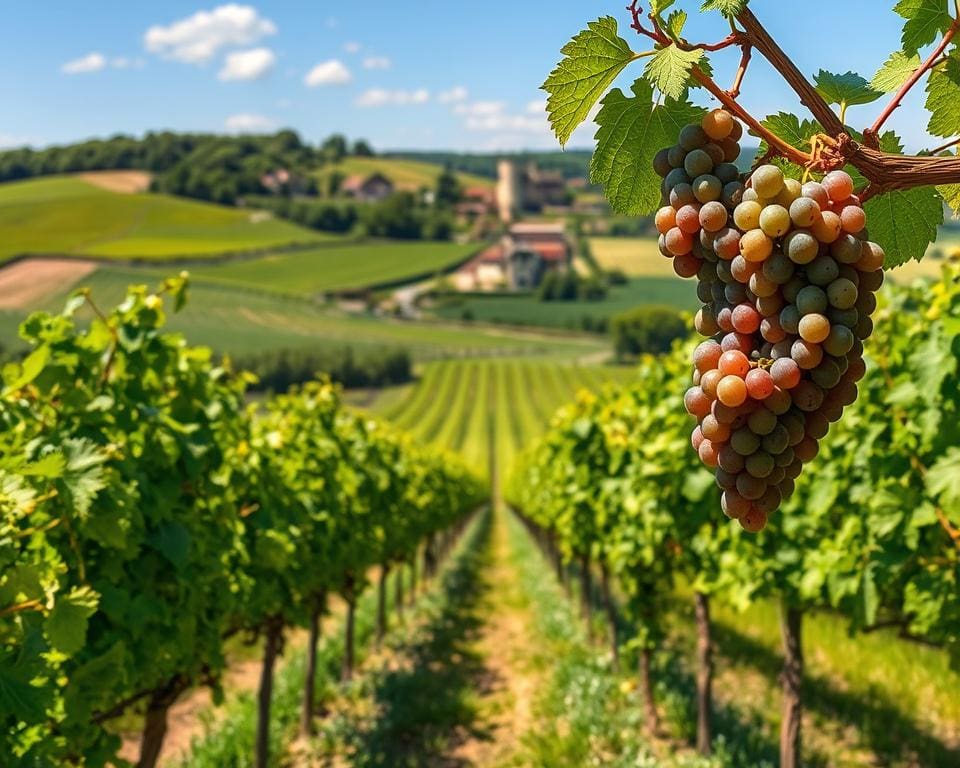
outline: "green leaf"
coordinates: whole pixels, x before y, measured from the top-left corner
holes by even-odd
[[[15,379],[6,386],[1,394],[6,394],[21,389],[34,381],[44,369],[50,357],[50,348],[45,345],[37,348],[26,357],[20,365],[18,374]]]
[[[669,98],[678,99],[682,97],[687,86],[692,67],[698,63],[704,54],[702,50],[683,51],[677,45],[669,45],[659,50],[649,61],[644,70],[645,77],[659,90]]]
[[[918,54],[908,55],[902,51],[895,51],[875,74],[870,83],[871,88],[884,92],[891,92],[896,90],[922,65]]]
[[[841,74],[835,74],[821,69],[814,77],[817,91],[830,103],[845,106],[861,105],[870,103],[882,97],[882,92],[873,89],[863,77],[851,71]]]
[[[170,521],[160,526],[155,535],[154,545],[175,567],[180,568],[186,563],[190,546],[190,535],[188,530],[182,525],[176,522]]]
[[[95,612],[98,604],[98,595],[87,586],[74,589],[66,595],[58,595],[54,607],[44,622],[44,633],[53,647],[65,654],[72,655],[85,645],[88,620]]]
[[[102,467],[107,457],[97,446],[88,440],[72,438],[64,441],[63,450],[66,460],[66,466],[61,480],[67,496],[73,503],[74,513],[80,516],[86,515],[97,493],[104,488],[106,483]]]
[[[932,496],[939,499],[942,506],[954,509],[960,508],[960,448],[954,447],[946,451],[930,468],[925,477],[927,492]]]
[[[671,38],[676,39],[681,38],[688,16],[684,10],[676,10],[670,14],[666,21],[665,29]]]
[[[562,48],[563,58],[541,87],[548,92],[547,110],[550,123],[561,144],[566,144],[575,129],[585,120],[593,106],[629,62],[633,60],[634,54],[627,43],[617,35],[617,21],[608,15],[590,23],[587,30],[582,31]]]
[[[941,185],[936,188],[938,192],[953,212],[953,217],[956,218],[960,217],[960,184],[952,184],[950,185]]]
[[[952,137],[960,133],[960,57],[952,54],[946,61],[931,72],[926,88],[927,95],[926,108],[931,114],[927,130],[933,135],[943,137]]]
[[[668,99],[661,105],[654,105],[652,87],[644,79],[639,79],[631,86],[635,97],[626,97],[620,89],[614,89],[604,99],[598,116],[597,147],[591,163],[591,181],[603,185],[611,205],[618,212],[633,215],[640,215],[652,212],[658,207],[661,197],[660,187],[661,179],[652,168],[651,159],[658,150],[674,143],[683,125],[701,120],[704,110],[687,102]]]
[[[702,11],[716,10],[727,16],[734,16],[739,13],[746,7],[748,0],[704,0],[701,6]]]
[[[806,119],[802,121],[795,115],[784,112],[779,112],[764,119],[760,124],[798,149],[809,149],[811,138],[823,130],[817,121]],[[766,147],[761,145],[761,153],[766,152]]]
[[[894,8],[895,12],[906,20],[902,34],[903,50],[910,55],[917,53],[919,49],[933,42],[940,34],[948,29],[952,20],[947,8],[947,0],[900,0]]]
[[[886,253],[885,267],[889,268],[901,265],[912,259],[919,261],[924,255],[929,245],[936,240],[939,226],[943,223],[943,200],[933,187],[918,187],[910,190],[886,192],[869,199],[864,206],[870,225],[871,238],[882,246]]]

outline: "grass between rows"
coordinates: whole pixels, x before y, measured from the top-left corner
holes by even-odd
[[[253,764],[253,751],[256,723],[256,690],[240,694],[219,711],[204,712],[205,733],[193,742],[189,755],[176,764],[177,768],[246,768]],[[289,747],[297,735],[307,657],[301,647],[290,647],[276,673],[272,700],[270,740],[271,767],[289,764]],[[316,681],[317,711],[321,713],[353,686],[362,685],[363,673],[361,669],[354,683],[342,684],[339,679],[344,650],[343,633],[343,617],[338,617],[318,645]],[[358,601],[356,612],[356,662],[361,666],[371,653],[376,613],[376,590],[372,586],[367,588]],[[470,525],[441,572],[441,584],[474,549],[484,516],[482,512]],[[403,635],[402,626],[397,624],[394,600],[393,581],[400,576],[409,587],[409,568],[394,571],[387,593],[392,638]],[[415,608],[408,611],[405,621],[415,622],[417,613],[424,610],[423,604],[432,600],[438,582],[434,582],[420,597]],[[330,734],[330,723],[317,724],[322,734]]]

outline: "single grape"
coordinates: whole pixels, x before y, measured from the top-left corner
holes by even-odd
[[[669,156],[670,150],[666,148],[659,151],[655,156],[653,162],[653,167],[656,173],[662,178],[667,176],[674,166],[670,162]]]
[[[687,152],[684,148],[679,145],[675,145],[667,150],[668,154],[668,161],[672,168],[682,168]]]
[[[760,202],[762,208],[762,203],[760,198],[755,191],[751,188],[745,188],[742,198],[742,201],[747,202]]]
[[[688,175],[682,168],[673,168],[664,180],[664,182],[668,188],[672,189],[682,184],[691,184],[692,179]]]
[[[742,183],[738,181],[733,181],[724,184],[721,194],[720,201],[727,209],[732,210],[741,202],[743,197],[744,187]]]
[[[818,205],[821,210],[827,209],[831,202],[829,196],[823,185],[815,181],[806,182],[802,187],[802,195],[807,198],[814,200]]]
[[[739,283],[733,283],[724,286],[724,298],[730,303],[736,305],[747,301],[747,286]],[[736,328],[736,322],[733,327]]]
[[[773,198],[782,190],[784,183],[784,176],[781,170],[775,166],[771,165],[764,165],[757,168],[751,176],[751,181],[752,187],[761,198]]]
[[[658,210],[655,217],[655,224],[657,229],[660,234],[665,234],[676,225],[676,210],[670,206],[665,206]]]
[[[709,138],[700,125],[690,124],[684,127],[680,132],[678,142],[681,147],[688,152],[702,147],[709,142]]]
[[[733,450],[745,457],[750,455],[760,448],[760,437],[753,432],[749,428],[743,427],[732,432],[729,443]]]
[[[862,253],[862,242],[852,234],[843,233],[831,244],[830,249],[831,256],[838,262],[842,264],[854,264],[860,260]]]
[[[670,193],[669,200],[670,204],[674,209],[678,210],[685,205],[697,203],[692,186],[688,183],[682,183],[675,186]]]
[[[726,375],[719,383],[717,387],[717,396],[721,403],[730,407],[736,407],[743,404],[747,398],[747,389],[744,380],[738,376],[732,375]]]
[[[756,332],[759,328],[762,319],[758,311],[752,306],[748,304],[740,304],[733,309],[732,318],[734,328],[738,333],[745,334],[750,334]]]
[[[798,330],[802,339],[813,344],[820,344],[828,337],[831,327],[829,321],[825,315],[817,313],[803,315],[800,320],[798,326]]]
[[[673,261],[673,267],[676,274],[682,278],[691,278],[696,276],[699,270],[701,264],[701,260],[693,254],[689,253],[687,254],[681,254],[676,256]]]
[[[698,232],[700,228],[700,221],[699,216],[700,208],[700,204],[688,204],[680,208],[676,213],[676,225],[679,229],[688,234],[694,234]]]
[[[692,184],[694,194],[699,202],[704,203],[719,200],[722,192],[723,186],[722,182],[715,176],[709,174],[705,174],[696,177]]]
[[[776,238],[781,236],[789,231],[791,224],[790,212],[784,207],[780,205],[769,205],[762,209],[759,221],[761,230],[770,238]]]
[[[723,164],[725,155],[723,150],[717,143],[710,142],[703,147],[703,152],[704,150],[711,160],[711,171],[713,166]]]
[[[860,283],[859,287],[863,290],[869,292],[877,292],[883,284],[884,280],[884,273],[882,269],[878,269],[874,271],[857,272],[860,276]]]
[[[753,433],[760,436],[767,435],[775,429],[778,423],[776,415],[766,407],[760,407],[747,416],[747,425]]]
[[[760,224],[760,218],[763,208],[758,202],[751,201],[742,202],[735,208],[733,216],[734,222],[739,229],[745,232],[759,228]]]
[[[839,267],[836,261],[832,257],[822,254],[806,266],[807,279],[813,284],[824,287],[839,277]]]
[[[752,506],[748,512],[738,519],[738,521],[743,529],[749,533],[758,533],[766,527],[768,520],[768,516],[763,510],[756,506]]]
[[[727,441],[731,432],[729,425],[720,423],[713,415],[708,414],[704,416],[700,425],[702,433],[705,438],[715,443],[722,443]]]
[[[720,140],[728,138],[733,130],[734,120],[731,114],[725,110],[718,108],[707,113],[702,119],[701,126],[706,136],[714,140]]]
[[[760,267],[760,265],[746,260],[742,255],[739,254],[731,260],[730,265],[731,274],[735,279],[735,281],[744,285],[748,283],[750,278]]]
[[[758,401],[764,400],[772,394],[775,383],[770,373],[764,369],[757,368],[748,372],[745,379],[747,391],[750,397]]]
[[[728,163],[732,163],[740,156],[741,149],[737,141],[730,138],[718,141],[718,145],[724,150],[724,161]]]
[[[840,309],[850,309],[857,303],[859,295],[856,285],[851,280],[841,277],[839,277],[827,286],[826,295],[831,306]]]
[[[807,413],[815,411],[822,406],[824,398],[824,390],[820,387],[811,381],[802,380],[791,392],[794,403],[800,410]]]
[[[844,232],[856,234],[862,231],[866,225],[866,213],[862,208],[856,205],[847,205],[841,210],[840,214],[841,226]]]
[[[735,489],[736,478],[736,474],[723,469],[720,459],[725,446],[719,448],[717,452],[718,458],[718,466],[715,471],[715,477],[717,486],[723,490],[731,490]]]
[[[704,204],[699,213],[699,222],[701,227],[705,230],[711,232],[718,232],[726,226],[728,219],[728,214],[727,210],[722,203],[714,201]]]
[[[794,448],[796,455],[798,461],[802,463],[808,463],[816,457],[819,451],[819,446],[816,440],[806,435]],[[787,475],[789,477],[791,473],[788,468]]]
[[[718,467],[717,450],[713,443],[705,437],[700,444],[698,450],[698,454],[703,464],[709,467]]]
[[[695,386],[688,389],[684,397],[684,404],[689,414],[698,418],[702,418],[709,414],[710,410],[711,401],[699,386]]]
[[[821,245],[811,232],[804,230],[795,230],[787,235],[783,244],[783,251],[793,263],[803,265],[812,262],[818,255]]]
[[[751,511],[752,506],[751,502],[736,492],[728,489],[721,494],[721,507],[724,513],[731,519],[741,519]]]
[[[724,375],[717,369],[712,369],[702,373],[699,385],[705,394],[712,399],[716,399],[717,393],[717,386]]]
[[[812,233],[819,242],[827,244],[833,243],[840,236],[841,230],[841,224],[838,214],[828,210],[823,210],[819,219],[810,228]]]
[[[693,240],[691,236],[677,227],[673,227],[665,236],[665,245],[670,254],[674,256],[679,256],[687,254],[691,252],[693,245]]]
[[[764,403],[764,406],[776,415],[780,416],[786,413],[792,405],[792,400],[790,392],[778,386],[775,386],[774,390]]]
[[[811,380],[818,386],[825,390],[833,389],[840,381],[842,373],[840,369],[840,365],[831,358],[825,357],[818,367],[813,369],[810,373]]]
[[[718,361],[718,368],[725,376],[730,375],[743,378],[750,369],[750,364],[748,358],[743,352],[735,350],[731,350],[722,353]]]
[[[737,492],[746,499],[753,500],[759,499],[765,492],[768,484],[763,479],[754,477],[748,473],[741,473],[737,479]]]
[[[788,448],[789,436],[787,428],[778,422],[771,431],[762,438],[761,443],[761,449],[776,457],[780,455]]]
[[[813,225],[821,216],[821,212],[820,207],[815,200],[805,197],[799,197],[792,202],[789,209],[790,218],[795,227],[807,228]]]
[[[756,263],[761,262],[768,258],[772,252],[773,248],[773,240],[769,237],[760,229],[754,229],[743,235],[740,240],[740,254],[748,261]]]
[[[717,333],[719,330],[715,315],[710,305],[704,305],[697,312],[694,319],[695,327],[698,333],[703,336],[711,336]]]
[[[798,339],[793,342],[791,349],[791,357],[802,370],[809,370],[819,365],[823,357],[823,351],[819,344],[809,342],[803,339]]]
[[[734,350],[740,351],[746,356],[753,350],[753,342],[752,337],[748,334],[734,331],[725,335],[721,340],[720,345],[722,352]]]
[[[824,340],[823,345],[824,350],[830,355],[839,357],[847,354],[852,348],[854,341],[854,333],[847,327],[842,325],[832,324],[828,337]]]
[[[789,210],[793,202],[801,196],[802,190],[800,182],[794,179],[789,178],[785,178],[783,187],[779,193],[774,197],[773,202]]]
[[[723,351],[718,343],[713,340],[706,340],[697,345],[693,353],[695,367],[703,373],[709,370],[717,368]]]
[[[758,298],[756,300],[776,298],[777,300],[776,309],[783,305],[779,295],[779,285],[766,277],[761,270],[752,274],[749,280],[748,285],[749,290]],[[771,314],[771,312],[765,312],[762,314]]]
[[[822,183],[824,188],[832,201],[842,201],[847,199],[853,194],[854,186],[852,178],[844,171],[839,170],[828,173],[824,178]]]
[[[714,241],[714,249],[719,258],[729,261],[739,254],[739,246],[741,237],[739,232],[735,229],[728,227],[722,229],[718,232]]]
[[[756,273],[751,277],[750,284],[750,289],[758,296],[754,304],[761,315],[765,318],[771,318],[778,319],[779,313],[786,304],[775,284],[770,283],[763,277],[761,273]],[[769,295],[759,295],[758,289],[766,290],[771,284],[773,288]]]
[[[761,335],[764,340],[774,345],[786,338],[786,333],[780,324],[779,318],[776,314],[766,317],[761,321],[760,330]]]
[[[801,315],[796,305],[789,304],[781,310],[778,320],[781,326],[786,333],[794,335],[799,333],[799,324]]]
[[[855,264],[856,268],[862,272],[873,272],[882,268],[885,260],[885,253],[881,246],[871,241],[864,241],[860,260]]]
[[[806,287],[807,283],[801,275],[796,275],[782,285],[781,292],[787,302],[795,302],[799,293],[802,288]]]
[[[722,331],[729,332],[733,330],[732,321],[732,308],[724,306],[717,313],[717,323]]]
[[[714,170],[714,174],[726,185],[733,183],[738,183],[743,187],[740,177],[739,169],[732,163],[724,162],[717,165]]]
[[[792,358],[784,357],[776,360],[771,364],[770,373],[774,383],[778,386],[784,389],[793,389],[800,382],[801,376],[801,370],[797,363]]]
[[[702,149],[695,149],[686,155],[684,162],[684,169],[690,178],[694,178],[711,172],[714,164],[709,154]]]
[[[759,450],[746,458],[745,465],[745,469],[750,476],[761,479],[768,477],[774,468],[774,460],[772,455],[763,450]]]
[[[795,271],[795,266],[793,261],[780,250],[775,250],[769,258],[763,262],[762,271],[765,278],[770,281],[778,285],[782,285],[788,281],[793,275]]]
[[[859,320],[859,313],[855,308],[842,310],[832,307],[827,309],[827,316],[830,321],[832,326],[842,325],[850,329],[854,328]]]

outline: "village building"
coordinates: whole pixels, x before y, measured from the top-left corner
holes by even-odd
[[[487,291],[508,289],[516,291],[531,290],[537,287],[549,271],[563,272],[570,268],[572,257],[572,248],[563,223],[542,223],[524,222],[511,225],[499,242],[485,249],[460,270],[453,278],[454,286],[460,291]]]
[[[376,172],[367,176],[359,175],[348,176],[342,183],[340,187],[341,194],[361,202],[380,202],[394,193],[394,186],[390,179],[380,173]]]

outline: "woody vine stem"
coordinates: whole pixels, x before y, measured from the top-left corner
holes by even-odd
[[[879,149],[879,134],[888,118],[900,105],[904,98],[923,76],[942,63],[945,50],[960,30],[960,11],[944,35],[939,45],[894,95],[874,123],[863,131],[863,142],[854,140],[839,117],[749,9],[744,9],[731,20],[731,33],[716,43],[691,43],[682,38],[670,36],[653,13],[645,15],[638,0],[634,0],[628,8],[632,18],[631,28],[662,46],[674,45],[685,51],[699,50],[713,52],[735,47],[741,49],[741,58],[732,87],[725,91],[697,65],[691,71],[691,76],[768,146],[767,159],[778,156],[813,170],[830,171],[848,164],[857,168],[869,184],[862,194],[865,199],[884,192],[926,186],[960,183],[960,156],[907,156],[884,152]],[[754,50],[762,54],[791,87],[824,130],[812,144],[810,151],[795,147],[765,127],[737,101],[744,78]],[[958,138],[934,151],[946,150],[960,142]]]

